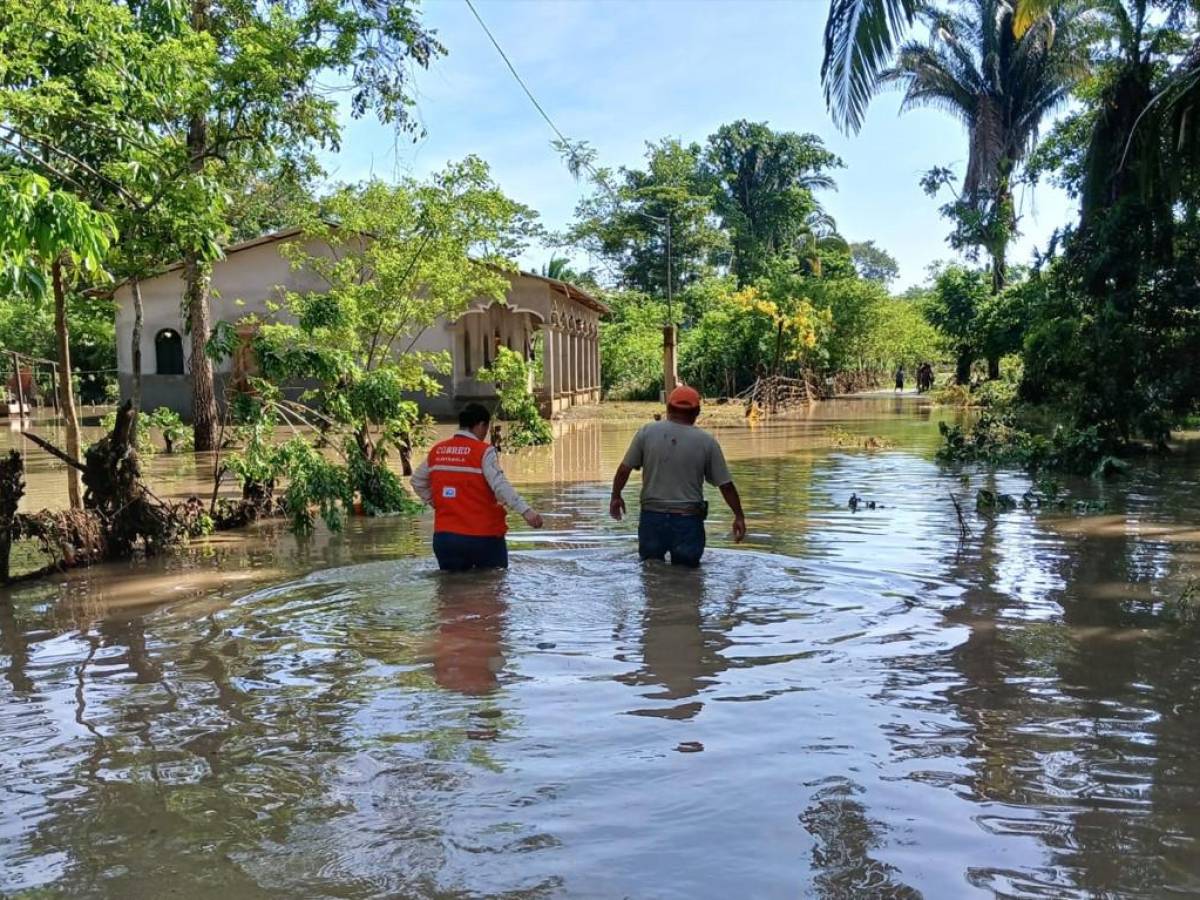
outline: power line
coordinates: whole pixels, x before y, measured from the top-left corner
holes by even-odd
[[[557,126],[520,75],[512,62],[481,16],[472,0],[464,0],[468,7],[515,80],[534,107],[558,138],[562,149],[569,155],[575,164],[584,168],[591,174],[594,182],[607,192],[619,209],[623,205],[620,197],[605,178],[603,179],[587,157],[577,152],[578,144],[572,142]],[[668,320],[673,322],[673,291],[671,257],[671,220],[670,213],[660,218],[635,207],[634,211],[650,222],[665,226],[666,240],[666,285]]]
[[[576,143],[571,141],[558,127],[524,81],[508,56],[481,16],[472,0],[465,0],[466,4],[498,53],[513,77],[534,107],[558,138],[564,150],[593,176],[593,180],[613,198],[614,202],[621,204],[621,200],[608,182],[602,178],[590,161],[575,152]],[[642,210],[635,211],[649,220],[660,224],[669,223],[669,218],[651,215]]]

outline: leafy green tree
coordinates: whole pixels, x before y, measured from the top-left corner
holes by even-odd
[[[127,4],[97,0],[53,1],[35,6],[12,5],[0,20],[0,55],[7,63],[0,72],[0,119],[7,130],[0,149],[0,162],[41,172],[59,190],[69,191],[91,206],[111,213],[121,236],[107,265],[117,276],[130,279],[134,302],[134,401],[140,401],[140,275],[178,254],[181,239],[208,258],[217,253],[216,241],[197,225],[207,219],[208,197],[185,178],[189,164],[180,116],[204,90],[216,59],[213,47],[188,29],[179,5],[166,2]]]
[[[936,274],[933,287],[923,311],[927,321],[945,335],[956,361],[956,381],[964,386],[970,384],[971,364],[981,351],[980,312],[991,293],[986,275],[980,271],[956,265],[946,267]]]
[[[922,363],[943,359],[946,338],[927,319],[923,313],[924,304],[929,301],[926,294],[915,298],[887,297],[876,309],[870,329],[861,340],[861,353],[865,363],[864,368],[888,372],[901,363],[912,370]]]
[[[705,156],[707,170],[717,189],[715,209],[730,237],[733,251],[732,268],[739,285],[745,286],[769,272],[774,257],[791,255],[804,260],[814,260],[817,243],[836,232],[832,222],[815,197],[813,191],[835,187],[830,171],[843,165],[816,135],[774,131],[765,124],[741,120],[722,127],[708,139]]]
[[[318,410],[326,431],[342,435],[350,488],[370,510],[393,511],[403,493],[386,461],[397,452],[406,471],[413,443],[423,426],[413,394],[439,394],[442,386],[436,376],[449,370],[449,355],[416,349],[422,333],[442,319],[455,319],[480,297],[504,303],[514,268],[508,260],[519,252],[532,227],[528,210],[505,196],[492,181],[486,164],[471,156],[424,181],[405,179],[395,186],[377,182],[339,190],[321,204],[331,218],[312,218],[303,227],[306,240],[284,245],[291,262],[324,282],[321,291],[286,294],[283,319],[262,325],[254,342],[263,377],[276,384],[315,381],[318,385],[303,396]],[[298,405],[281,404],[285,417],[310,415]]]
[[[57,354],[61,375],[58,379],[59,403],[65,421],[66,451],[72,459],[79,460],[81,451],[79,425],[75,403],[67,315],[67,297],[74,283],[82,277],[99,277],[115,231],[111,217],[88,207],[71,194],[53,189],[46,178],[30,173],[0,177],[0,270],[6,274],[2,280],[11,288],[18,287],[40,294],[50,291],[53,297]],[[69,501],[72,509],[82,509],[79,474],[75,467],[67,467]]]
[[[831,373],[846,371],[864,371],[873,368],[871,337],[888,301],[888,294],[880,282],[852,276],[848,277],[808,279],[807,291],[813,305],[828,312],[830,327],[825,342],[824,369]]]
[[[1062,121],[1039,156],[1036,174],[1055,178],[1081,199],[1079,226],[1061,233],[1062,255],[1052,261],[1041,284],[1025,344],[1022,395],[1027,400],[1054,402],[1070,410],[1080,427],[1097,429],[1107,440],[1126,441],[1137,434],[1164,444],[1172,426],[1200,403],[1200,378],[1193,367],[1179,364],[1200,352],[1200,298],[1195,250],[1200,244],[1200,184],[1197,177],[1200,149],[1195,126],[1200,76],[1200,44],[1195,7],[1130,0],[1089,4],[1096,27],[1094,75],[1079,84],[1080,109]]]
[[[899,265],[895,258],[885,250],[877,246],[873,240],[863,242],[854,242],[848,246],[856,270],[862,278],[888,285],[899,276]]]
[[[812,299],[813,279],[794,272],[782,261],[777,261],[769,274],[759,279],[754,286],[735,293],[731,299],[751,316],[765,317],[771,326],[773,345],[768,356],[771,374],[783,374],[790,368],[821,368],[828,358],[828,339],[833,327],[833,317],[830,309],[817,306]]]
[[[615,173],[603,171],[592,195],[581,201],[576,210],[576,219],[566,238],[604,261],[619,288],[664,297],[667,292],[667,219],[670,225],[671,290],[676,293],[710,274],[728,255],[727,239],[715,220],[713,186],[702,166],[704,150],[697,144],[686,145],[675,139],[669,138],[647,145],[645,169],[621,168]]]
[[[542,416],[532,390],[533,366],[519,354],[505,347],[499,347],[495,359],[490,367],[480,370],[476,376],[478,380],[495,382],[499,404],[498,409],[501,418],[511,426],[505,440],[506,445],[516,448],[549,444],[553,439],[553,433],[550,425]]]
[[[602,386],[605,396],[614,399],[649,400],[658,398],[663,386],[662,345],[664,324],[667,320],[667,311],[665,303],[635,292],[618,291],[605,293],[605,301],[611,312],[600,324],[600,343]]]
[[[824,35],[824,49],[821,78],[827,105],[835,121],[842,130],[857,132],[862,126],[867,109],[876,92],[880,75],[892,61],[897,46],[923,6],[921,0],[830,0]]]
[[[426,66],[445,50],[421,24],[414,4],[406,0],[383,4],[369,0],[299,0],[285,4],[265,4],[247,0],[190,0],[187,21],[176,26],[202,36],[216,52],[210,76],[185,111],[187,177],[200,195],[200,209],[209,215],[196,221],[195,241],[183,240],[185,296],[192,347],[193,424],[196,450],[213,449],[216,413],[211,360],[205,351],[211,332],[210,271],[203,241],[226,233],[224,196],[229,185],[244,184],[249,174],[267,171],[284,159],[303,169],[314,147],[338,144],[340,129],[334,88],[348,89],[352,116],[374,110],[383,121],[412,129],[410,76],[412,65]]]
[[[743,304],[735,299],[736,289],[730,284],[723,293],[716,296],[698,321],[683,334],[680,347],[680,372],[683,379],[707,396],[732,397],[750,385],[759,374],[765,371],[765,355],[769,350],[773,333],[772,322],[764,315],[748,315]]]

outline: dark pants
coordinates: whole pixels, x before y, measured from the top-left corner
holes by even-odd
[[[703,517],[698,515],[674,515],[660,512],[642,511],[640,515],[638,534],[639,540],[639,554],[642,560],[663,560],[669,552],[672,564],[693,567],[698,566],[705,549],[706,537]]]
[[[435,532],[432,544],[434,553],[442,570],[460,572],[476,569],[502,569],[508,567],[508,557],[506,541],[503,537],[483,537],[463,535],[449,532]]]

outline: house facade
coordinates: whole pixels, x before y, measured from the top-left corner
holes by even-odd
[[[540,376],[533,387],[547,417],[573,406],[600,401],[599,323],[608,308],[589,293],[568,283],[524,272],[509,274],[510,287],[504,304],[482,297],[455,320],[440,320],[416,339],[413,350],[450,353],[451,373],[437,376],[443,388],[439,396],[415,396],[424,411],[439,417],[451,417],[467,401],[495,402],[495,385],[477,378],[477,373],[491,363],[501,345],[540,363]],[[212,264],[212,320],[234,323],[252,314],[265,321],[292,321],[287,311],[277,309],[285,291],[316,292],[325,289],[314,273],[294,268],[280,251],[286,242],[306,242],[305,252],[314,256],[333,252],[323,242],[306,240],[297,229],[271,234],[226,248],[224,258]],[[185,332],[183,266],[179,264],[140,282],[143,307],[142,347],[142,408],[170,407],[186,418],[191,416],[190,341]],[[131,393],[133,306],[128,283],[115,290],[119,380],[123,398]],[[243,351],[215,366],[217,397],[223,397],[228,382],[244,374],[253,363]]]

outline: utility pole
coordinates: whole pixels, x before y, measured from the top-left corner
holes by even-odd
[[[670,211],[665,217],[666,236],[666,291],[668,315],[663,328],[663,366],[664,402],[678,383],[677,360],[676,352],[677,336],[673,313],[672,235]]]

